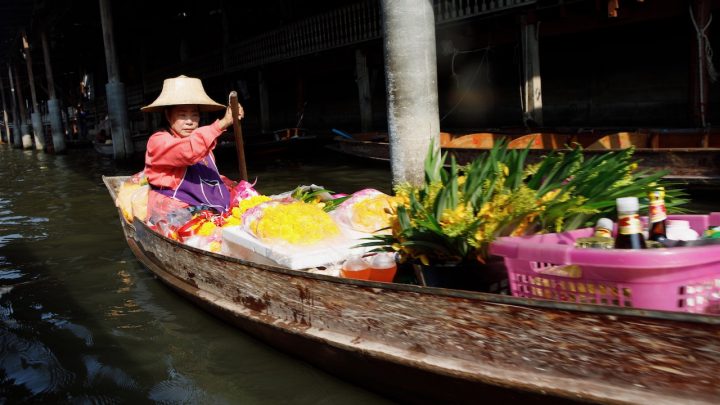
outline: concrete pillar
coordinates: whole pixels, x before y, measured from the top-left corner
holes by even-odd
[[[15,89],[15,82],[13,76],[13,72],[12,68],[10,64],[8,64],[8,74],[10,86],[10,91],[12,103],[13,119],[13,132],[12,136],[13,140],[12,145],[16,148],[22,148],[22,140],[21,121],[20,116],[18,112],[18,100]]]
[[[131,157],[133,153],[133,145],[128,124],[128,115],[125,88],[123,83],[119,82],[110,82],[105,85],[108,108],[108,112],[111,128],[111,133],[114,149],[114,159],[121,160]]]
[[[2,77],[0,77],[0,95],[2,100],[2,104],[3,114],[2,116],[4,124],[5,142],[11,143],[11,134],[9,124],[9,116],[7,111],[8,109],[6,102],[5,89],[3,82]],[[0,143],[2,143],[2,139],[0,137]]]
[[[23,149],[32,149],[32,137],[29,123],[28,123],[24,97],[23,98],[22,88],[17,71],[17,67],[13,64],[13,74],[15,81],[15,86],[19,110],[21,145]]]
[[[48,113],[51,126],[54,153],[65,153],[66,147],[63,130],[62,120],[59,101],[56,98],[55,86],[51,62],[49,44],[44,26],[41,30],[41,40],[42,44],[46,75],[48,86]]]
[[[526,125],[531,124],[537,126],[543,126],[542,99],[542,94],[540,68],[539,45],[537,26],[535,22],[523,17],[521,23],[522,37],[523,65],[523,121]]]
[[[369,132],[372,128],[372,104],[370,86],[370,82],[367,65],[366,54],[358,48],[355,53],[356,65],[356,81],[358,89],[358,94],[360,110],[360,116],[361,132]]]
[[[382,0],[386,85],[391,162],[391,169],[395,185],[407,182],[418,185],[424,182],[424,164],[430,144],[433,140],[439,149],[439,129],[435,27],[432,0]]]
[[[258,83],[259,89],[260,109],[261,133],[267,133],[271,132],[270,129],[269,100],[267,85],[265,82],[264,77],[262,71],[258,71]]]
[[[52,129],[53,149],[56,153],[65,153],[65,137],[63,133],[62,118],[60,114],[60,103],[55,96],[55,81],[53,78],[52,64],[50,58],[50,46],[47,39],[47,34],[44,29],[40,31],[40,38],[43,48],[43,59],[45,62],[45,74],[48,84],[48,113],[50,120],[50,128]]]
[[[64,138],[62,118],[60,103],[55,97],[47,101],[50,123],[52,130],[53,148],[55,153],[64,153],[66,148]]]
[[[36,150],[43,151],[45,150],[45,139],[43,130],[41,113],[37,110],[31,113],[31,122],[33,130],[35,146]]]
[[[28,75],[28,79],[30,87],[32,103],[32,108],[31,119],[34,136],[35,144],[37,150],[45,150],[45,145],[44,132],[42,127],[42,123],[36,91],[34,74],[32,66],[32,54],[30,45],[26,33],[22,32],[22,38],[23,50],[25,58]]]
[[[133,150],[133,146],[128,121],[128,117],[127,104],[124,85],[119,81],[119,72],[118,63],[115,50],[112,15],[110,0],[99,0],[105,52],[108,81],[106,85],[106,90],[108,110],[111,126],[111,135],[114,147],[114,158],[118,160],[126,159],[132,156]]]

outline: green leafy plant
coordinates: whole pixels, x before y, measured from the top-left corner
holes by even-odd
[[[324,211],[329,212],[335,209],[346,200],[352,196],[345,196],[336,198],[332,198],[333,191],[315,186],[299,186],[291,193],[291,197],[299,201],[302,201],[306,203],[317,204],[321,204]]]
[[[636,163],[632,160],[633,148],[587,157],[579,147],[561,152],[552,152],[536,163],[529,163],[529,149],[509,149],[505,143],[499,143],[482,156],[467,165],[459,166],[453,157],[446,168],[447,154],[441,155],[432,144],[425,162],[425,182],[419,186],[399,185],[394,191],[401,201],[395,209],[390,234],[375,236],[362,246],[373,246],[378,250],[397,250],[403,259],[417,260],[425,264],[487,260],[489,244],[498,237],[565,231],[593,225],[601,216],[615,218],[615,200],[620,197],[634,196],[645,198],[648,192],[658,186],[665,172],[638,171]],[[673,188],[671,184],[662,184],[667,190],[666,201],[668,209],[674,210],[687,201],[683,192]]]

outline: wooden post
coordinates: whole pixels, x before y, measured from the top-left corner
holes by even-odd
[[[32,149],[32,137],[30,134],[30,126],[27,121],[27,115],[24,97],[23,98],[22,88],[17,70],[17,66],[13,64],[12,68],[13,70],[13,75],[15,79],[15,85],[19,109],[20,127],[20,141],[23,149]]]
[[[305,83],[305,78],[302,73],[297,73],[296,78],[296,120],[294,124],[293,123],[295,129],[290,132],[297,134],[304,118],[304,112],[307,102],[306,98]],[[289,136],[293,136],[292,134]]]
[[[356,63],[356,81],[358,89],[358,94],[360,110],[361,132],[368,132],[372,130],[372,104],[369,75],[368,72],[366,54],[360,49],[356,49],[355,55]]]
[[[706,0],[692,0],[692,6],[691,23],[694,33],[694,40],[691,47],[690,74],[690,103],[692,106],[692,118],[694,126],[703,128],[707,126],[707,109],[709,97],[709,80],[706,50],[706,31],[709,25],[710,11],[709,2]]]
[[[267,85],[265,82],[263,72],[258,70],[258,83],[259,89],[260,109],[261,133],[267,133],[271,132],[270,129],[269,100]]]
[[[114,42],[112,14],[110,0],[99,0],[105,52],[108,81],[106,88],[108,111],[111,127],[111,133],[114,149],[114,158],[118,160],[123,160],[131,157],[133,152],[133,145],[128,123],[128,117],[127,104],[124,84],[119,79],[119,71]]]
[[[27,70],[32,102],[32,106],[31,121],[34,135],[35,145],[37,150],[45,150],[45,139],[40,111],[36,93],[34,73],[32,66],[32,53],[26,32],[22,31],[22,41]]]
[[[521,27],[522,32],[521,36],[523,61],[523,121],[525,125],[543,126],[542,97],[538,35],[537,26],[533,19],[529,21],[527,17],[522,16]]]
[[[241,126],[240,125],[240,121],[238,117],[239,113],[239,106],[237,93],[233,90],[230,94],[230,107],[233,120],[233,129],[236,148],[239,172],[241,180],[248,180],[244,150],[244,144]]]
[[[382,0],[386,85],[391,162],[391,169],[395,185],[407,182],[418,185],[424,183],[424,164],[431,141],[439,148],[439,129],[435,27],[433,7],[431,0]]]
[[[62,118],[60,110],[60,104],[56,97],[56,93],[53,72],[51,63],[49,43],[47,39],[47,35],[44,22],[40,30],[44,61],[48,90],[48,113],[51,127],[53,148],[54,153],[65,153],[66,147],[63,131]]]

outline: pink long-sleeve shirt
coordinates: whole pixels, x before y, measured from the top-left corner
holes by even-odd
[[[187,167],[196,163],[208,156],[212,156],[212,151],[216,145],[216,140],[224,131],[220,126],[219,121],[217,120],[212,124],[198,128],[189,137],[182,137],[166,131],[158,131],[150,137],[147,144],[144,173],[150,184],[154,186],[175,189],[180,183]]]

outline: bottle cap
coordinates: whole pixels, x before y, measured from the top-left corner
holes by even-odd
[[[601,218],[597,221],[596,228],[602,228],[607,229],[612,232],[613,228],[614,228],[614,224],[612,220],[608,218]]]
[[[639,211],[639,202],[637,197],[625,197],[616,199],[617,209],[618,212],[624,212]]]
[[[369,267],[368,263],[363,259],[362,255],[351,255],[345,262],[343,265],[343,269],[350,271],[356,271],[363,270]]]
[[[371,260],[371,266],[375,268],[381,268],[390,267],[395,265],[395,258],[393,253],[385,252],[380,252],[375,255]]]

